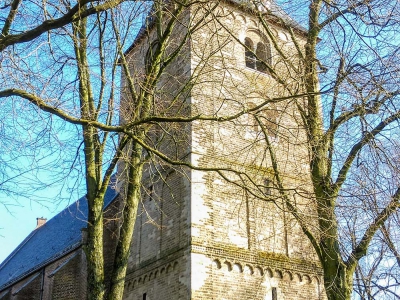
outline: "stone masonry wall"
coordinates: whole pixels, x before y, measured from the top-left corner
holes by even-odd
[[[168,166],[162,161],[153,156],[144,166],[142,189],[142,198],[138,211],[132,243],[124,295],[124,299],[190,299],[190,266],[189,262],[190,226],[189,214],[190,210],[190,188],[187,169]],[[191,113],[188,104],[188,93],[183,86],[190,81],[190,60],[187,41],[183,46],[179,54],[175,57],[171,66],[167,67],[154,90],[155,104],[152,113],[157,116],[177,116],[186,117]],[[190,150],[190,126],[186,124],[154,122],[147,129],[147,143],[173,160],[187,161],[187,157]],[[134,48],[127,56],[131,67],[131,74],[136,82],[142,82],[146,75],[145,60],[149,50],[157,41],[156,31],[152,29]],[[185,13],[181,17],[167,47],[167,55],[180,46],[188,20],[189,14]],[[122,113],[127,117],[130,110],[136,104],[124,95],[124,100],[127,104],[127,109]],[[137,84],[138,91],[142,85]]]
[[[204,167],[223,167],[243,174],[226,171],[221,172],[232,184],[215,173],[191,172],[192,234],[192,299],[325,299],[321,283],[322,275],[315,252],[296,221],[290,214],[283,199],[274,185],[274,173],[264,134],[254,121],[253,113],[247,113],[232,121],[218,122],[194,122],[192,129],[192,163]],[[310,224],[315,223],[308,162],[308,155],[305,132],[299,127],[300,121],[295,102],[281,97],[288,95],[282,87],[268,72],[264,73],[245,67],[244,39],[249,36],[268,42],[267,34],[257,21],[257,17],[232,6],[219,6],[202,29],[192,36],[192,70],[202,70],[198,74],[200,84],[195,86],[192,91],[193,111],[227,117],[266,102],[259,114],[265,123],[270,145],[274,152],[289,199],[309,220]],[[286,39],[288,33],[271,23],[270,30],[276,37],[280,47],[295,62],[297,58],[293,54],[293,45]],[[286,69],[272,46],[272,66],[281,72],[280,76],[289,82],[292,75]],[[248,190],[239,189],[238,184],[244,185]],[[211,21],[214,16],[218,16],[218,22]],[[198,12],[193,18],[200,17],[202,13]],[[267,185],[267,180],[273,183]]]
[[[324,299],[321,281],[322,275],[314,251],[295,220],[289,213],[285,203],[273,183],[274,175],[272,164],[263,136],[254,120],[253,112],[228,121],[196,121],[182,128],[159,124],[172,133],[181,132],[180,142],[169,140],[159,145],[160,149],[179,158],[189,152],[188,160],[194,165],[206,168],[214,167],[227,168],[249,175],[252,179],[240,178],[237,173],[222,171],[228,182],[215,173],[196,170],[177,172],[171,177],[168,169],[160,162],[159,172],[155,172],[157,164],[149,164],[144,173],[143,195],[136,222],[125,292],[125,299],[219,299],[272,299]],[[246,67],[243,43],[246,35],[267,40],[267,35],[254,16],[226,3],[214,7],[212,1],[191,8],[189,24],[205,22],[190,35],[190,62],[186,52],[176,62],[176,67],[172,67],[160,85],[163,97],[159,98],[163,106],[180,86],[193,82],[188,97],[180,99],[180,103],[190,103],[190,108],[184,112],[196,115],[226,117],[264,103],[261,115],[267,127],[268,137],[275,154],[290,201],[313,223],[313,201],[310,185],[305,132],[298,126],[300,117],[292,100],[282,98],[288,95],[272,76]],[[135,74],[143,74],[143,58],[155,35],[151,34],[129,53]],[[270,28],[285,53],[295,64],[298,59],[293,50],[294,46],[283,29],[271,23]],[[290,84],[296,81],[275,52],[271,52],[273,65]],[[157,140],[160,133],[155,131],[148,136]],[[238,182],[247,186],[247,191],[237,187]],[[177,42],[182,35],[177,32],[173,37]],[[302,191],[293,194],[290,190]],[[175,84],[167,84],[170,79]]]
[[[136,221],[128,272],[124,295],[124,299],[142,299],[146,293],[146,300],[153,299],[160,299],[161,295],[163,299],[189,299],[190,289],[190,275],[189,260],[190,256],[188,251],[189,241],[188,200],[188,187],[183,175],[175,170],[171,169],[156,181],[154,177],[147,191],[143,191],[143,196],[138,213],[138,217]]]

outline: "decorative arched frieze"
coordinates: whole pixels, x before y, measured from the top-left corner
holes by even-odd
[[[214,270],[222,270],[230,272],[233,271],[237,273],[242,273],[246,275],[268,278],[272,278],[282,280],[289,282],[293,282],[305,284],[311,284],[309,283],[317,284],[321,284],[321,278],[315,275],[303,274],[299,272],[293,272],[288,269],[280,269],[268,267],[262,267],[259,265],[254,265],[249,262],[240,261],[236,259],[235,260],[231,260],[224,258],[217,258],[219,257],[211,259],[210,267]]]
[[[264,276],[264,272],[262,268],[258,266],[256,267],[255,268],[254,274],[257,276]]]
[[[239,263],[234,263],[233,266],[232,270],[239,273],[242,273],[243,271],[242,265]]]
[[[133,290],[135,287],[143,283],[143,284],[156,278],[164,274],[171,272],[176,269],[178,265],[178,261],[173,261],[175,262],[171,262],[166,265],[161,266],[137,277],[137,278],[130,280],[126,281],[125,288],[129,291]]]
[[[293,276],[291,272],[287,271],[286,270],[283,274],[283,280],[287,281],[291,281],[293,280]]]
[[[282,271],[276,269],[274,272],[273,278],[274,277],[280,279],[284,278],[283,277]]]
[[[295,281],[300,283],[301,281],[302,283],[302,277],[299,273],[295,273],[294,275],[294,279]]]
[[[306,283],[310,284],[312,281],[309,275],[305,274],[304,276],[303,274],[303,281]]]
[[[221,269],[222,266],[221,263],[218,259],[214,259],[212,264],[213,268],[220,269]]]
[[[254,273],[253,267],[248,264],[247,263],[244,267],[243,272],[248,275],[253,275]]]
[[[224,265],[224,269],[229,270],[227,271],[232,271],[232,265],[229,261],[225,261],[223,265]]]
[[[266,268],[265,271],[265,275],[269,277],[270,278],[272,278],[273,277],[273,273],[271,269],[270,268]]]

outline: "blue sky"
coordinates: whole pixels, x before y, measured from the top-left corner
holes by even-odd
[[[0,263],[4,260],[24,239],[36,226],[36,218],[41,217],[49,219],[85,194],[84,175],[84,162],[81,156],[82,152],[81,135],[79,126],[68,124],[53,116],[38,110],[23,99],[14,98],[0,103]],[[43,35],[35,40],[34,45],[29,43],[17,45],[9,52],[2,53],[0,80],[3,84],[2,89],[9,87],[19,87],[35,94],[57,101],[59,107],[69,111],[76,109],[78,103],[76,78],[77,74],[76,67],[70,58],[74,57],[73,44],[63,30],[52,30],[51,48],[47,46],[47,35]],[[150,3],[139,3],[133,6],[128,2],[121,6],[118,22],[121,26],[120,31],[127,34],[125,48],[131,45],[143,21],[142,13],[150,8]],[[93,32],[90,58],[93,88],[96,95],[99,81],[97,36]],[[106,52],[107,70],[110,71],[114,64],[113,53],[115,45],[111,41],[103,44]],[[119,75],[112,79],[108,71],[109,81],[104,93],[108,94],[112,85],[119,86]],[[119,99],[117,87],[114,95],[115,99]],[[112,36],[112,26],[108,25],[110,37]],[[118,112],[113,116],[118,123]],[[29,5],[21,6],[21,9],[28,9]],[[126,12],[122,9],[124,5],[128,6]],[[107,164],[107,154],[103,160]],[[66,26],[65,30],[71,29]]]
[[[22,205],[10,207],[8,211],[4,209],[0,209],[0,218],[1,222],[0,227],[0,261],[3,261],[24,239],[36,226],[36,217],[43,217],[49,219],[64,208],[64,206],[60,205],[50,208],[33,201],[28,201]]]

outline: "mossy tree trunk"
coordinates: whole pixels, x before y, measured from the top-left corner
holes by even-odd
[[[84,146],[85,172],[88,208],[87,243],[85,247],[87,262],[87,267],[88,279],[87,283],[88,289],[88,299],[103,299],[105,291],[104,286],[104,270],[103,247],[103,212],[104,194],[99,191],[100,178],[101,174],[101,164],[99,155],[101,150],[98,142],[97,129],[89,125],[84,125],[82,128]],[[74,28],[74,38],[75,48],[78,70],[80,98],[81,116],[86,119],[92,119],[95,114],[90,78],[87,59],[87,20],[86,18],[73,24]]]
[[[39,88],[30,90],[13,88],[0,91],[0,98],[16,96],[25,99],[40,110],[59,117],[64,121],[79,126],[84,152],[84,174],[86,182],[86,195],[88,206],[87,241],[84,247],[87,260],[87,295],[90,300],[122,299],[128,258],[140,195],[143,166],[151,152],[150,147],[145,152],[143,144],[149,143],[146,131],[156,122],[145,119],[158,110],[153,107],[159,100],[154,97],[161,76],[165,73],[165,69],[179,56],[189,37],[188,28],[184,28],[181,39],[169,42],[176,23],[182,26],[180,14],[192,2],[154,1],[155,37],[159,43],[152,56],[145,74],[131,74],[129,62],[125,60],[123,43],[132,40],[125,35],[137,31],[135,20],[142,19],[143,10],[134,5],[103,12],[124,2],[123,0],[113,0],[100,3],[91,0],[83,1],[71,8],[69,3],[54,13],[66,14],[58,19],[51,19],[49,11],[53,11],[53,7],[47,11],[43,7],[43,16],[36,18],[45,20],[42,24],[19,34],[13,34],[12,21],[19,16],[18,6],[24,1],[14,0],[10,2],[11,9],[3,27],[0,39],[0,51],[11,45],[34,40],[43,33],[48,33],[49,54],[61,54],[48,57],[59,69],[52,74],[56,78],[62,77],[67,84],[51,91],[49,96]],[[114,261],[114,272],[105,276],[104,265],[103,233],[104,219],[103,210],[105,194],[117,164],[123,158],[128,167],[124,199],[118,244]],[[121,66],[128,83],[127,93],[134,104],[132,115],[126,120],[127,124],[115,124],[115,120],[116,72],[117,66]],[[187,122],[191,121],[185,113],[169,120],[163,113],[152,117],[158,117],[166,122],[187,118]],[[119,12],[120,20],[130,24],[126,27],[114,22]],[[104,148],[112,144],[111,154]],[[57,46],[53,48],[52,39],[57,39]],[[109,143],[110,133],[114,134],[114,139]],[[75,56],[71,55],[71,39]],[[112,62],[105,60],[107,55],[112,57]],[[39,46],[32,43],[33,47],[41,48],[43,44]],[[77,80],[72,74],[77,70]],[[50,31],[60,27],[60,31]],[[119,34],[122,27],[125,33]],[[112,74],[105,75],[110,69]],[[78,105],[74,99],[79,99]]]
[[[326,51],[318,48],[321,32],[324,32],[324,37],[334,40],[337,33],[332,25],[337,21],[337,30],[350,31],[356,36],[360,35],[354,25],[348,25],[345,18],[350,15],[361,23],[360,28],[365,30],[367,26],[377,26],[378,30],[389,23],[369,23],[363,22],[365,16],[361,12],[365,9],[378,12],[385,5],[378,1],[372,4],[368,1],[359,1],[337,10],[335,4],[330,1],[310,0],[307,11],[303,6],[300,11],[307,12],[308,27],[304,36],[299,38],[292,26],[283,18],[279,20],[291,34],[291,40],[300,60],[300,68],[293,66],[271,30],[270,26],[265,20],[265,14],[259,13],[260,21],[272,42],[275,55],[285,62],[286,67],[297,74],[302,87],[297,105],[302,121],[299,125],[306,132],[310,163],[310,174],[318,221],[318,226],[311,225],[290,201],[282,179],[283,175],[268,139],[267,127],[264,133],[274,170],[276,182],[289,210],[297,220],[316,252],[323,270],[325,290],[328,300],[350,300],[353,293],[353,281],[360,259],[366,256],[372,239],[384,224],[399,208],[399,187],[393,191],[385,205],[373,212],[375,216],[365,228],[362,234],[355,235],[350,253],[344,253],[339,230],[339,221],[336,212],[342,189],[349,176],[349,172],[356,158],[366,146],[374,141],[386,129],[399,120],[400,114],[398,109],[388,110],[384,113],[380,111],[385,103],[390,103],[399,93],[397,89],[390,90],[391,86],[376,85],[376,98],[372,100],[361,93],[364,85],[357,86],[351,72],[357,67],[365,68],[372,77],[371,82],[382,80],[383,71],[379,69],[373,70],[369,64],[364,65],[358,60],[346,69],[346,56],[344,46],[331,55],[338,55],[336,77],[329,82],[333,89],[322,92],[320,85],[320,74],[326,71],[319,60],[318,51]],[[340,127],[358,116],[363,123],[371,115],[376,115],[380,113],[379,122],[371,122],[368,129],[358,135],[356,133],[347,140],[349,150],[342,160],[335,158],[335,147],[341,147],[335,144],[335,137]],[[348,111],[337,109],[341,94],[347,94],[341,90],[343,84],[347,79],[360,93]],[[278,70],[274,70],[274,66],[269,66],[271,75],[282,85],[289,94],[296,97],[300,90],[292,89],[290,83],[281,78]],[[380,51],[368,46],[372,53],[376,54]],[[324,114],[330,117],[324,121]],[[345,23],[339,20],[344,17]],[[329,103],[328,96],[333,99]],[[359,43],[364,43],[363,37]]]

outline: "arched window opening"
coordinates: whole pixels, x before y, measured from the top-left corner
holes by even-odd
[[[257,42],[256,55],[257,58],[256,63],[256,69],[261,72],[265,72],[267,71],[267,67],[266,63],[268,63],[267,58],[267,50],[265,44],[261,42],[259,42],[258,44]]]
[[[268,66],[272,66],[272,62],[271,49],[270,44],[266,41],[261,41],[259,36],[256,36],[259,41],[253,42],[252,38],[246,37],[245,40],[245,57],[246,67],[251,68],[264,73],[268,72]]]
[[[146,54],[145,59],[145,67],[147,72],[149,72],[154,62],[154,58],[156,54],[159,49],[160,44],[156,39],[150,46]]]
[[[249,38],[246,38],[245,41],[245,57],[246,67],[248,67],[254,69],[256,68],[256,56],[254,50],[254,45],[253,41]]]
[[[273,181],[271,179],[267,178],[265,178],[264,181],[264,194],[267,196],[271,196],[272,194],[273,185]]]

